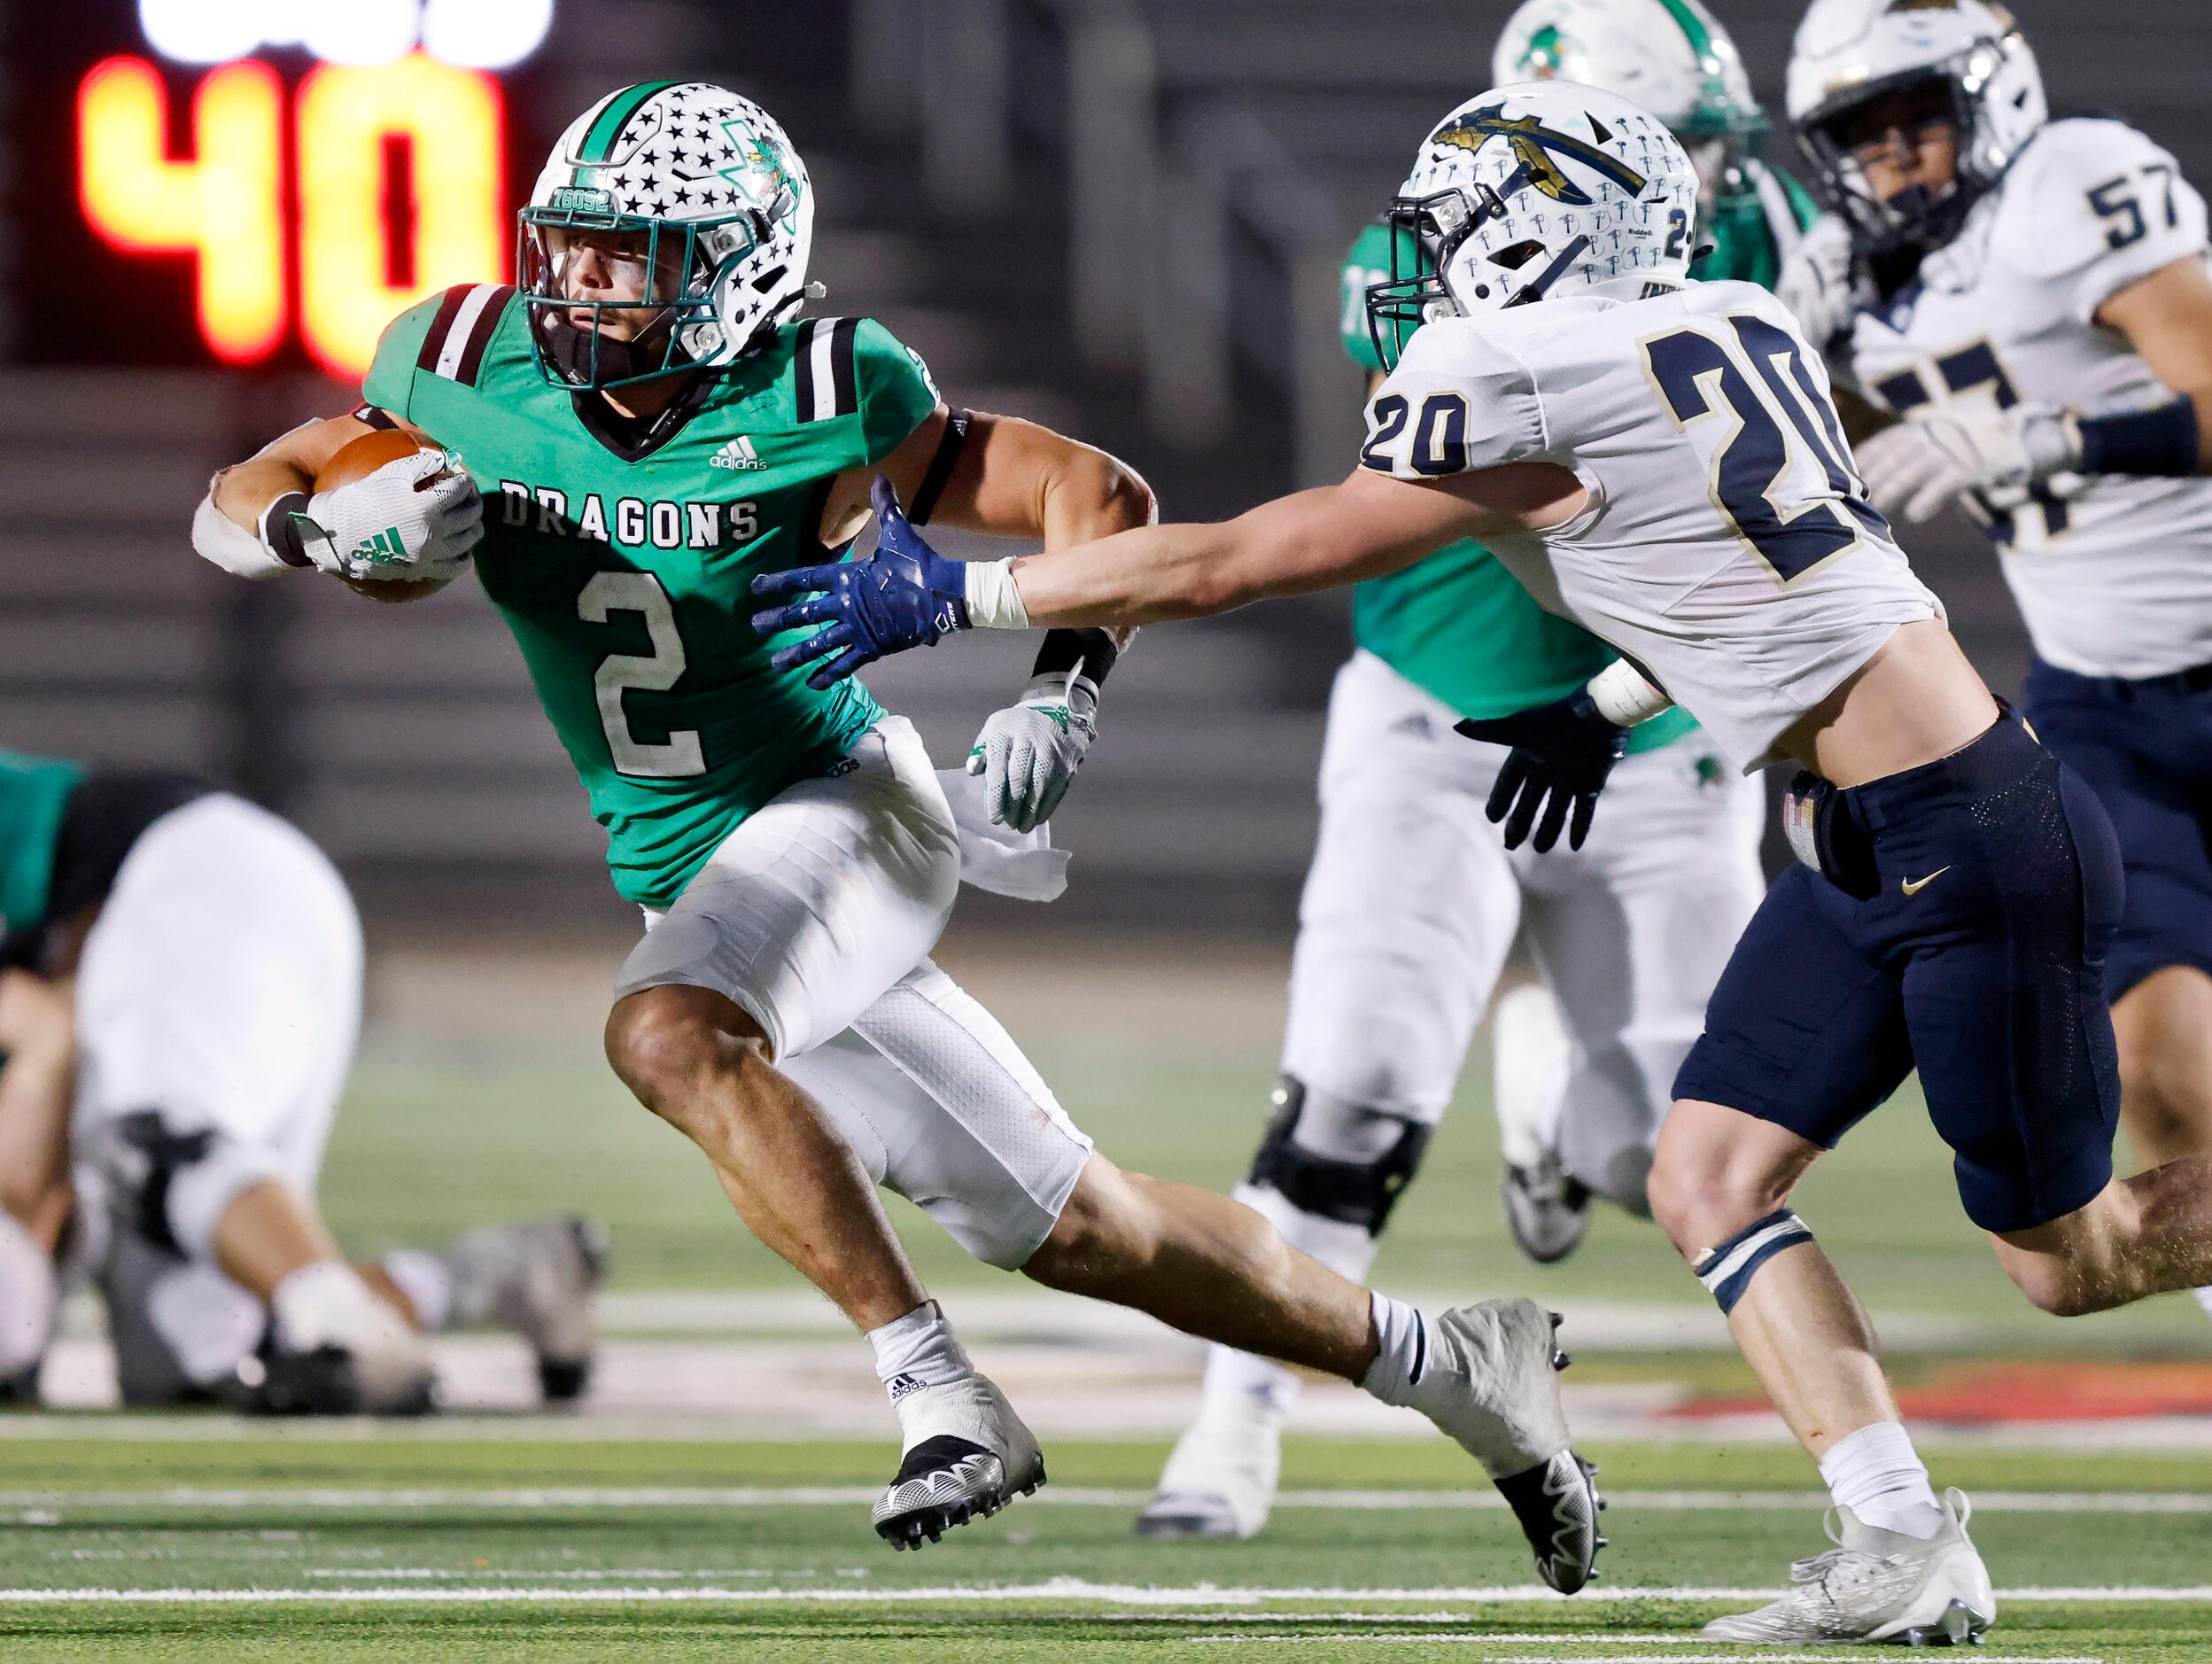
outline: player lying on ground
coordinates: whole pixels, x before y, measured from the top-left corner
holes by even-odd
[[[648,931],[619,975],[608,1056],[640,1100],[701,1146],[747,1225],[820,1287],[867,1335],[904,1435],[901,1467],[874,1510],[878,1531],[904,1548],[1043,1482],[1038,1445],[929,1300],[873,1194],[879,1182],[918,1202],[977,1257],[1054,1287],[1142,1309],[1187,1332],[1340,1376],[1431,1416],[1502,1481],[1555,1587],[1579,1587],[1598,1546],[1594,1489],[1567,1442],[1548,1317],[1528,1301],[1487,1302],[1430,1319],[1291,1250],[1261,1218],[1225,1197],[1122,1171],[1090,1147],[1005,1030],[928,960],[959,886],[964,832],[912,729],[852,682],[823,690],[773,664],[748,621],[749,579],[820,559],[855,534],[877,469],[942,523],[1069,547],[1150,518],[1148,489],[1114,459],[1025,422],[948,411],[918,359],[873,322],[801,319],[813,204],[805,169],[774,121],[747,99],[698,82],[643,84],[602,98],[564,134],[523,215],[526,286],[459,288],[407,314],[381,342],[361,414],[301,428],[221,478],[196,524],[201,551],[235,571],[269,574],[310,560],[351,573],[344,551],[374,544],[394,576],[451,575],[468,557],[509,623],[609,839],[617,888],[645,909]],[[1115,641],[1092,630],[1048,636],[1037,691],[985,733],[1083,730]],[[435,455],[312,499],[302,494],[338,447],[394,416],[454,447],[468,474],[446,473]],[[1057,740],[987,781],[1004,820],[1025,823],[1049,808],[1082,750]]]
[[[2126,875],[2126,898],[2106,973],[2120,1056],[2123,1115],[2138,1158],[2149,1164],[2212,1149],[2212,318],[2205,203],[2164,149],[2115,119],[2049,121],[2037,60],[2006,15],[1980,1],[1896,13],[1868,0],[1816,5],[1800,32],[1789,76],[1792,114],[1844,210],[1803,254],[1789,287],[1808,327],[1869,398],[1906,420],[1859,447],[1859,465],[1878,505],[1919,521],[1956,500],[1988,528],[2036,648],[2024,709],[2039,738],[2092,787],[2115,822]]]
[[[1726,766],[1711,739],[1680,709],[1637,727],[1608,785],[1609,810],[1577,846],[1509,850],[1484,813],[1510,748],[1455,735],[1573,692],[1616,656],[1593,634],[1543,610],[1488,550],[1468,541],[1358,587],[1352,600],[1355,653],[1335,678],[1322,758],[1320,833],[1302,898],[1274,1114],[1238,1198],[1267,1215],[1289,1240],[1349,1277],[1365,1277],[1386,1222],[1446,1108],[1483,1007],[1492,1005],[1494,1100],[1505,1162],[1502,1193],[1513,1240],[1541,1264],[1565,1257],[1583,1238],[1596,1196],[1646,1217],[1645,1177],[1676,1071],[1702,1028],[1707,997],[1765,888],[1758,856],[1765,797],[1758,781]],[[1772,283],[1814,211],[1802,191],[1748,152],[1766,125],[1733,43],[1694,0],[1530,0],[1509,19],[1494,53],[1496,82],[1556,78],[1644,97],[1688,149],[1699,175],[1698,221],[1717,245],[1698,265],[1701,277]],[[1265,1524],[1279,1473],[1281,1427],[1299,1392],[1296,1374],[1266,1360],[1218,1348],[1208,1355],[1201,1412],[1176,1445],[1137,1529],[1160,1536],[1250,1536]],[[1392,276],[1391,229],[1382,218],[1362,231],[1344,268],[1341,326],[1346,349],[1378,388],[1385,370],[1367,323],[1366,289]],[[1541,977],[1491,999],[1517,928]]]
[[[2111,828],[2092,794],[1989,695],[1852,472],[1822,368],[1779,302],[1753,286],[1687,279],[1695,173],[1657,121],[1604,92],[1544,82],[1498,89],[1455,112],[1427,142],[1393,211],[1422,254],[1419,270],[1370,297],[1378,335],[1403,355],[1371,405],[1362,466],[1339,486],[1300,493],[1221,525],[1153,526],[1046,556],[965,564],[943,560],[893,513],[872,557],[761,580],[762,593],[825,592],[763,615],[764,628],[827,626],[783,659],[819,662],[821,679],[964,627],[1133,625],[1207,614],[1402,568],[1457,538],[1481,538],[1532,589],[1626,655],[1583,691],[1521,719],[1522,765],[1545,826],[1585,825],[1633,720],[1679,699],[1742,766],[1794,759],[1800,863],[1773,886],[1720,980],[1661,1133],[1649,1189],[1656,1217],[1729,1317],[1733,1334],[1836,1497],[1844,1537],[1777,1606],[1709,1631],[1733,1640],[1962,1637],[1988,1627],[1995,1603],[1956,1493],[1939,1505],[1902,1430],[1865,1316],[1787,1202],[1805,1169],[1917,1068],[1968,1209],[2029,1299],[2051,1312],[2081,1313],[2204,1282],[2212,1271],[2212,1161],[2188,1156],[2124,1182],[2111,1172],[2119,1089],[2101,973],[2122,892]]]
[[[66,762],[0,750],[0,1384],[33,1399],[62,1287],[80,1278],[97,1283],[107,1310],[123,1402],[134,1407],[221,1400],[283,1413],[405,1412],[430,1408],[434,1378],[423,1332],[458,1323],[511,1326],[532,1344],[548,1398],[572,1399],[585,1386],[592,1357],[591,1301],[603,1254],[595,1231],[572,1220],[467,1232],[441,1254],[400,1251],[373,1265],[348,1265],[314,1207],[317,1174],[352,1058],[361,1011],[361,938],[351,895],[323,854],[286,821],[184,774],[93,772]]]

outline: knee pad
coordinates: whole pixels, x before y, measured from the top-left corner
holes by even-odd
[[[1370,1236],[1379,1235],[1402,1190],[1417,1170],[1433,1128],[1394,1113],[1366,1108],[1307,1086],[1293,1076],[1284,1075],[1273,1096],[1275,1109],[1250,1171],[1249,1183],[1273,1188],[1300,1211],[1364,1228]]]
[[[152,1245],[185,1258],[204,1257],[222,1212],[243,1190],[262,1179],[283,1177],[281,1166],[270,1152],[233,1139],[215,1127],[205,1127],[175,1131],[157,1110],[144,1109],[120,1117],[105,1128],[93,1157],[101,1172],[116,1223]]]
[[[1694,1268],[1696,1274],[1725,1314],[1730,1314],[1747,1291],[1751,1278],[1768,1260],[1787,1248],[1813,1240],[1812,1234],[1793,1210],[1784,1208],[1763,1217],[1704,1255]]]

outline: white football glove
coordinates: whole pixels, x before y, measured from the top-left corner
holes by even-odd
[[[967,774],[986,776],[986,796],[990,819],[1020,832],[1028,832],[1044,823],[1058,807],[1096,735],[1098,688],[1077,671],[1042,675],[1029,686],[1018,704],[994,712],[986,721],[966,761]]]
[[[355,482],[310,497],[305,513],[293,516],[302,550],[318,570],[352,579],[445,579],[456,576],[466,566],[470,551],[483,536],[481,495],[453,453],[427,450],[392,461]]]
[[[1775,298],[1793,315],[1809,342],[1822,349],[1849,328],[1862,301],[1850,230],[1840,217],[1830,215],[1810,228],[1776,279]]]
[[[2033,487],[2058,475],[2078,470],[2082,458],[2079,429],[2073,413],[2053,404],[2019,404],[2003,411],[1984,404],[1929,408],[1865,440],[1856,447],[1856,460],[1875,504],[1885,516],[1921,523],[1931,518],[1949,502],[1964,493],[1979,492],[1997,509],[2016,508]]]

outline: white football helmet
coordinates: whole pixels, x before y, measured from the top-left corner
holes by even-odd
[[[1392,281],[1368,289],[1370,327],[1384,364],[1393,365],[1405,340],[1423,323],[1445,316],[1471,315],[1576,292],[1635,296],[1679,287],[1688,279],[1699,183],[1688,156],[1663,121],[1615,93],[1561,80],[1502,86],[1458,106],[1429,136],[1389,213],[1393,257]]]
[[[1973,201],[1994,182],[2049,117],[2037,62],[2008,11],[1990,0],[1815,0],[1797,32],[1787,78],[1787,108],[1801,141],[1859,241],[1874,246],[1937,247],[1955,235]],[[1947,88],[1960,154],[1958,182],[1949,191],[1931,194],[1917,187],[1886,200],[1874,194],[1849,143],[1851,116],[1872,101],[1926,82]]]
[[[605,387],[687,368],[707,368],[733,362],[804,302],[814,202],[806,168],[778,122],[753,102],[717,85],[696,82],[659,82],[627,86],[595,102],[562,134],[520,215],[519,270],[540,369],[552,380],[577,386]],[[563,293],[563,263],[578,233],[645,233],[646,291],[639,303],[578,303]],[[618,304],[652,307],[660,315],[625,342],[571,323],[568,315],[587,304],[595,314]]]
[[[1688,144],[1700,140],[1754,137],[1767,127],[1740,53],[1729,35],[1698,0],[1527,0],[1509,18],[1494,52],[1493,78],[1500,85],[1535,80],[1563,80],[1598,87],[1628,98],[1658,118]]]

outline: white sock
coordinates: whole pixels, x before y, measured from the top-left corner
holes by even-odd
[[[1405,1406],[1413,1405],[1420,1378],[1426,1366],[1431,1342],[1424,1318],[1415,1308],[1379,1293],[1370,1293],[1370,1315],[1381,1346],[1378,1357],[1362,1383],[1363,1389],[1388,1404]]]
[[[1917,1456],[1906,1429],[1895,1422],[1879,1422],[1858,1430],[1833,1445],[1819,1468],[1836,1504],[1848,1508],[1863,1524],[1925,1540],[1942,1528],[1944,1518],[1932,1489],[1927,1468]]]
[[[418,1326],[428,1333],[443,1330],[452,1319],[454,1304],[454,1281],[451,1271],[441,1256],[421,1250],[397,1250],[384,1256],[380,1268],[407,1300],[415,1314]]]
[[[874,1352],[877,1372],[894,1405],[911,1392],[954,1381],[975,1373],[974,1366],[935,1301],[929,1301],[897,1319],[866,1333],[866,1338]]]
[[[2212,1287],[2199,1288],[2193,1291],[2193,1297],[2208,1316],[2212,1316]]]

